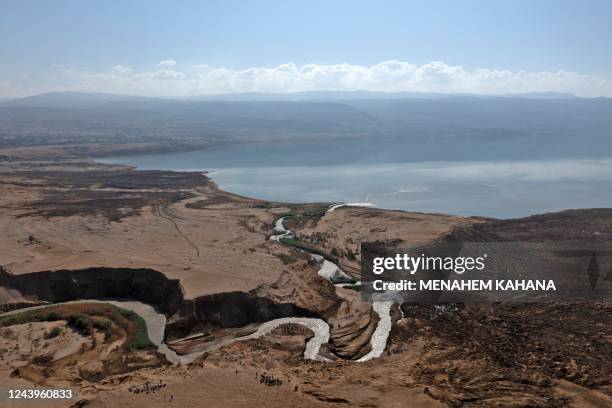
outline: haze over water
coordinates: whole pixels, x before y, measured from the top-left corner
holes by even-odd
[[[243,195],[264,199],[287,202],[368,202],[380,208],[453,214],[511,218],[572,208],[609,207],[612,202],[612,158],[585,159],[533,157],[521,159],[478,160],[483,154],[461,154],[462,161],[454,159],[452,148],[441,154],[433,148],[428,151],[419,151],[405,142],[343,142],[237,144],[218,146],[195,152],[129,156],[101,159],[106,163],[126,164],[142,169],[210,171],[213,179],[222,189]]]

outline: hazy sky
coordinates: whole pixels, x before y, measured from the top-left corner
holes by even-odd
[[[562,91],[587,96],[612,96],[612,0],[563,1],[559,0],[405,1],[230,1],[61,1],[3,0],[0,6],[0,96],[19,96],[54,90],[98,91],[150,95],[178,95],[254,91],[276,92],[327,89],[368,89],[372,90],[501,93],[540,91]]]

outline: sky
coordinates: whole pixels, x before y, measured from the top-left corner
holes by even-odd
[[[612,96],[612,1],[523,0],[323,1],[267,1],[184,1],[2,0],[0,7],[0,97],[16,97],[51,91],[79,91],[120,93],[153,96],[175,96],[243,92],[289,92],[315,90],[353,90],[493,93],[568,92],[583,96]]]

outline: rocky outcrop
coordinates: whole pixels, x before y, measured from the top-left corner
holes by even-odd
[[[17,300],[25,305],[29,302],[63,302],[82,299],[104,299],[119,298],[135,300],[156,306],[167,316],[165,335],[167,341],[175,340],[206,329],[241,327],[253,323],[261,323],[289,317],[319,317],[320,315],[308,309],[301,307],[290,301],[285,302],[254,293],[230,292],[202,296],[194,299],[184,299],[182,288],[178,280],[169,279],[160,272],[148,269],[94,267],[78,270],[45,271],[20,275],[0,274],[0,285],[6,293],[11,293],[10,299],[0,295],[0,304],[13,304]],[[339,289],[345,293],[340,303],[336,297],[329,305],[338,304],[331,310],[327,309],[328,321],[331,327],[331,350],[342,358],[356,359],[366,354],[370,349],[369,342],[378,322],[378,315],[373,312],[369,303],[361,302],[358,293]]]
[[[185,300],[179,280],[169,279],[162,273],[151,269],[142,269],[96,267],[78,270],[68,270],[46,271],[18,275],[0,274],[0,287],[4,288],[6,293],[11,293],[11,299],[0,296],[0,304],[13,304],[17,298],[23,302],[50,302],[54,303],[82,299],[98,299],[121,298],[137,300],[157,307],[168,316],[166,335],[170,338],[177,338],[203,327],[213,327],[218,328],[239,327],[252,323],[259,323],[283,317],[299,316],[306,317],[314,317],[313,313],[289,303],[278,303],[268,298],[242,292],[221,293],[199,297],[192,300]]]
[[[314,317],[313,313],[297,306],[292,303],[278,303],[266,298],[242,292],[227,292],[198,297],[192,300],[186,300],[180,309],[167,320],[166,335],[169,340],[180,338],[194,331],[209,327],[219,328],[240,327],[252,323],[260,323],[284,317],[300,316],[305,317]]]
[[[179,280],[169,279],[160,272],[150,269],[112,268],[104,267],[95,267],[77,270],[68,270],[46,271],[18,275],[0,274],[0,285],[13,294],[18,292],[25,301],[61,302],[82,299],[126,298],[132,299],[157,306],[162,311],[168,315],[177,312],[183,303],[183,291]],[[12,300],[0,298],[0,304],[13,303]]]
[[[311,329],[303,325],[294,323],[287,323],[279,326],[264,337],[264,341],[266,341],[276,348],[282,350],[287,350],[293,354],[301,354],[306,347],[307,341],[316,335]]]
[[[372,311],[372,305],[366,302],[362,302],[358,294],[355,295],[348,292],[343,295],[343,300],[335,314],[329,318],[331,351],[338,356],[347,359],[357,359],[365,355],[371,350],[370,345],[370,339],[378,324],[379,318],[377,314]]]

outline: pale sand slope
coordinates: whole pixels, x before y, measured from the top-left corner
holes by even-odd
[[[349,248],[355,253],[359,254],[361,242],[401,240],[408,244],[422,244],[435,239],[454,228],[463,225],[472,224],[479,221],[478,219],[447,215],[387,210],[371,208],[342,206],[326,214],[315,223],[311,222],[301,228],[295,228],[295,234],[307,242],[312,234],[323,236],[323,243],[312,242],[312,246],[318,247],[329,253],[334,248],[345,250]],[[346,272],[358,273],[360,268],[358,258],[353,261],[344,258],[340,259],[340,267]]]
[[[185,289],[187,298],[226,291],[248,291],[263,283],[275,282],[287,267],[269,251],[273,243],[267,242],[265,230],[276,216],[273,210],[248,208],[238,205],[234,208],[188,209],[183,201],[167,208],[145,207],[140,215],[127,217],[118,222],[109,222],[106,218],[91,216],[77,216],[49,218],[33,217],[14,218],[18,214],[24,212],[23,204],[36,198],[36,191],[0,186],[0,229],[4,232],[0,236],[0,265],[5,265],[15,274],[48,270],[85,268],[95,266],[146,268],[156,269],[170,278],[180,279]],[[33,235],[41,242],[28,246],[27,235]]]
[[[15,274],[49,270],[85,268],[95,266],[149,268],[158,270],[170,278],[180,279],[185,289],[187,298],[228,291],[247,291],[262,285],[276,282],[283,273],[291,270],[275,254],[288,251],[279,244],[265,239],[272,231],[274,220],[288,209],[281,205],[264,208],[253,208],[257,200],[239,197],[208,187],[194,189],[196,197],[175,204],[143,207],[140,215],[128,216],[115,223],[101,216],[85,215],[45,218],[34,216],[16,217],[31,211],[31,204],[56,187],[23,185],[35,181],[25,176],[11,176],[4,174],[0,189],[0,229],[4,232],[0,236],[0,265],[5,265]],[[420,242],[435,238],[454,226],[472,221],[457,217],[360,208],[342,207],[326,214],[315,226],[296,232],[301,235],[317,231],[326,235],[325,250],[334,247],[358,247],[359,242],[380,239],[401,239]],[[32,235],[41,242],[29,246],[27,241],[28,235]],[[198,208],[188,208],[187,204],[198,202],[205,203]]]

